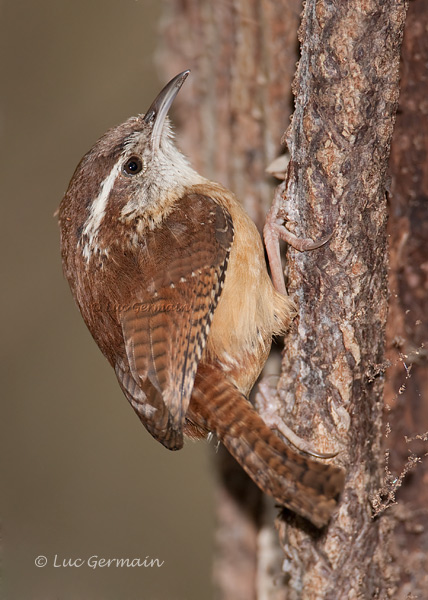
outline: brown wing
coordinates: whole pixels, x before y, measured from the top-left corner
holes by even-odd
[[[206,341],[214,311],[221,292],[233,237],[233,226],[229,213],[210,198],[192,193],[181,200],[179,206],[156,228],[145,236],[138,259],[140,271],[143,275],[135,295],[135,302],[120,314],[128,364],[117,363],[116,372],[124,392],[149,432],[169,449],[179,449],[183,443],[183,427],[197,369]]]

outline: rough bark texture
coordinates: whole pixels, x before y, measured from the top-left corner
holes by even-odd
[[[299,317],[294,330],[288,338],[280,387],[283,401],[293,419],[294,428],[304,437],[312,438],[319,449],[332,450],[332,445],[341,450],[338,460],[347,467],[348,478],[341,508],[326,532],[319,536],[304,530],[296,519],[279,523],[285,553],[289,558],[289,598],[360,598],[389,597],[388,552],[383,539],[387,527],[382,520],[373,521],[370,498],[379,486],[382,474],[381,425],[384,360],[384,339],[387,310],[387,266],[385,178],[398,95],[399,55],[405,16],[405,3],[394,0],[344,3],[307,0],[301,29],[302,54],[296,78],[296,109],[287,138],[291,159],[286,208],[298,234],[316,238],[330,231],[335,232],[327,247],[312,253],[289,252],[289,290],[299,306]]]
[[[393,523],[386,513],[373,521],[370,497],[380,487],[383,473],[382,428],[382,396],[385,370],[384,341],[387,306],[387,260],[385,178],[398,94],[398,65],[406,2],[393,0],[339,2],[307,0],[301,29],[302,55],[295,83],[296,109],[287,137],[291,160],[285,207],[295,233],[316,238],[334,230],[328,246],[310,253],[289,252],[289,288],[301,312],[286,342],[282,379],[279,386],[283,415],[287,423],[321,451],[341,450],[337,460],[348,468],[348,482],[341,509],[326,532],[317,533],[291,514],[282,514],[277,524],[285,557],[281,558],[265,519],[271,518],[271,507],[261,514],[258,494],[245,480],[232,490],[236,475],[227,459],[219,491],[216,578],[221,599],[374,598],[394,597],[395,585],[387,541]],[[222,3],[170,1],[164,23],[164,45],[161,57],[165,79],[185,68],[192,68],[191,90],[180,96],[176,116],[181,127],[180,144],[200,171],[232,188],[260,227],[273,193],[263,170],[279,152],[279,142],[290,115],[289,92],[296,59],[296,36],[300,3],[249,0]]]
[[[428,430],[428,377],[427,358],[428,336],[428,154],[428,4],[424,0],[416,0],[410,3],[402,49],[400,101],[390,158],[389,231],[390,260],[389,283],[391,295],[387,327],[387,356],[391,365],[387,371],[385,394],[385,419],[389,433],[384,444],[390,452],[390,470],[395,478],[407,467],[409,452],[423,458],[396,493],[397,504],[390,511],[395,519],[392,553],[397,570],[397,600],[413,597],[426,598],[428,588],[428,529],[427,525],[428,499],[428,449],[427,438],[407,442],[405,438],[423,437]]]

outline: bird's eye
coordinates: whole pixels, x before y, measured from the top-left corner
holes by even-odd
[[[138,173],[142,170],[143,167],[142,162],[140,158],[136,156],[132,156],[127,160],[123,166],[123,172],[128,175],[134,175]]]

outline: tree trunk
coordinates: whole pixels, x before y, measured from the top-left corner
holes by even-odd
[[[279,553],[268,522],[272,520],[272,507],[242,475],[237,486],[235,466],[225,457],[218,497],[218,552],[215,573],[221,599],[393,598],[395,580],[389,564],[388,535],[393,524],[386,511],[373,520],[371,500],[382,503],[384,496],[375,493],[381,488],[383,468],[382,429],[382,399],[385,367],[384,342],[387,307],[387,258],[385,178],[398,95],[398,64],[406,6],[405,0],[377,0],[333,3],[329,0],[306,0],[301,28],[301,58],[294,86],[296,109],[286,138],[291,157],[284,205],[292,228],[299,235],[317,239],[333,230],[331,241],[321,249],[300,254],[288,251],[288,287],[299,308],[299,316],[287,338],[279,390],[282,414],[288,424],[321,451],[341,450],[336,460],[347,468],[348,480],[340,509],[327,530],[319,533],[285,510],[277,520],[283,554]],[[192,68],[191,90],[179,98],[177,118],[181,127],[180,144],[199,171],[233,189],[260,228],[274,192],[263,170],[280,151],[279,144],[290,114],[290,91],[296,58],[299,2],[246,0],[218,3],[175,0],[167,4],[161,57],[166,78],[186,68]]]
[[[362,598],[387,597],[390,586],[387,551],[384,540],[388,527],[385,519],[373,520],[370,498],[380,487],[382,472],[382,398],[384,378],[384,340],[387,309],[387,267],[385,178],[399,89],[398,70],[400,48],[405,15],[405,2],[387,1],[336,3],[307,0],[301,29],[302,53],[296,80],[296,108],[287,141],[291,156],[286,207],[290,219],[295,222],[297,234],[317,239],[329,231],[334,232],[329,244],[321,250],[299,254],[292,250],[288,254],[290,290],[299,307],[299,318],[287,341],[280,387],[283,400],[300,435],[312,439],[319,449],[340,449],[339,461],[347,468],[347,483],[339,512],[321,537],[304,529],[297,519],[280,522],[280,535],[285,552],[289,559],[289,598]]]

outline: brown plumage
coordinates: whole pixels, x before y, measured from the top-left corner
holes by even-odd
[[[64,271],[84,319],[98,345],[115,370],[121,388],[148,431],[171,451],[183,447],[183,434],[204,436],[213,431],[258,485],[279,502],[311,520],[317,527],[327,523],[343,485],[343,470],[313,461],[292,452],[266,425],[246,399],[268,356],[273,335],[284,332],[295,312],[289,298],[275,290],[268,275],[261,240],[255,226],[230,191],[197,175],[173,144],[166,114],[187,73],[178,75],[164,89],[147,112],[106,133],[79,163],[59,210]]]

